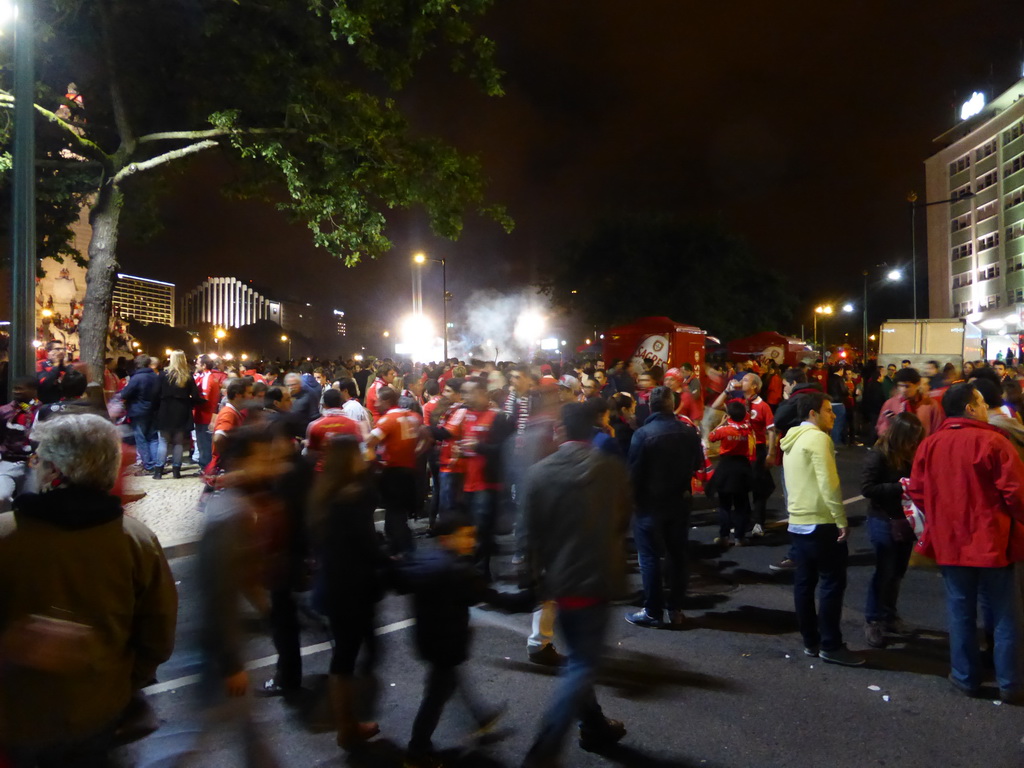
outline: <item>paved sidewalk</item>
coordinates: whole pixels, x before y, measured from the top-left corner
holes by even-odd
[[[181,554],[180,550],[186,549],[201,536],[204,520],[197,506],[203,487],[196,465],[186,465],[181,479],[174,479],[169,472],[159,480],[155,480],[149,475],[129,476],[126,480],[126,489],[132,493],[146,493],[142,499],[127,504],[125,508],[126,513],[146,524],[155,533],[169,557]]]

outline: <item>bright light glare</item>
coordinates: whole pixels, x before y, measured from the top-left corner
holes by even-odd
[[[833,307],[830,305],[823,305],[815,308],[815,312],[819,314],[824,314],[829,315],[833,313]]]
[[[226,337],[227,333],[223,328],[219,328],[215,331],[215,335],[217,339],[222,339]]]
[[[420,362],[439,359],[443,353],[440,351],[441,345],[431,320],[423,314],[412,314],[405,317],[401,322],[399,331],[401,348],[416,361]]]
[[[197,337],[193,337],[192,339],[192,343],[197,344],[201,343],[199,338]]]
[[[42,346],[42,342],[38,340],[33,340],[32,342],[32,346],[36,348],[38,348]]]
[[[421,252],[417,252],[419,253],[414,254],[413,259],[415,263],[420,264],[424,264],[426,260],[425,254]]]
[[[232,360],[233,358],[233,354],[229,352],[224,354],[224,359],[228,360]]]
[[[843,311],[848,313],[854,311],[854,307],[851,303],[847,303],[843,305],[842,309]]]
[[[355,354],[353,357],[353,361],[360,362],[364,360],[363,355],[359,354]]]
[[[558,349],[559,344],[558,339],[554,338],[546,338],[541,340],[540,345],[540,349],[547,351],[553,351]]]
[[[534,309],[528,309],[523,312],[517,320],[514,330],[514,335],[519,341],[527,343],[535,343],[543,336],[546,326],[546,318],[538,311]]]
[[[17,5],[9,0],[0,0],[0,27],[7,27],[11,22],[17,18]]]
[[[898,269],[893,269],[887,273],[887,279],[891,281],[899,281],[903,278],[902,272]]]
[[[983,93],[977,92],[973,92],[971,98],[962,104],[960,115],[961,119],[965,120],[980,113],[983,109],[985,105],[985,97]]]

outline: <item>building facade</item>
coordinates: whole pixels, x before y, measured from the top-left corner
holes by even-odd
[[[226,328],[235,328],[251,324],[261,320],[269,320],[284,326],[282,302],[267,298],[247,284],[233,277],[210,277],[182,298],[180,325],[192,327],[205,323]]]
[[[114,313],[124,319],[132,319],[146,323],[158,323],[173,326],[175,321],[175,284],[124,274],[118,274],[114,287],[112,300]]]
[[[953,202],[927,206],[927,238],[930,317],[963,317],[980,326],[985,333],[988,357],[1009,351],[1019,358],[1019,335],[1024,329],[1024,79],[985,104],[979,93],[964,105],[960,122],[934,141],[939,150],[926,161],[926,196],[917,205],[949,199]]]

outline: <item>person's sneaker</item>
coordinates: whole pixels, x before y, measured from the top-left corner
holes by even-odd
[[[955,679],[951,673],[947,675],[947,679],[952,688],[959,693],[970,698],[979,698],[981,694],[980,688],[970,688],[962,684]]]
[[[626,728],[622,722],[606,718],[604,724],[598,727],[586,726],[581,725],[579,729],[579,745],[584,751],[599,752],[613,746],[621,740],[626,734]]]
[[[999,698],[1003,703],[1015,706],[1024,706],[1024,690],[1018,689],[1011,690],[1009,689],[1000,689],[999,694]]]
[[[713,543],[718,546],[727,547],[731,546],[732,542],[729,537],[716,537],[713,539]]]
[[[819,656],[824,662],[843,666],[854,667],[865,665],[866,660],[860,656],[850,651],[846,646],[843,646],[833,651],[820,650]]]
[[[796,562],[789,558],[786,558],[779,562],[775,563],[769,565],[769,570],[775,572],[788,572],[796,570]]]
[[[633,613],[628,613],[625,617],[626,621],[637,626],[649,628],[661,628],[664,622],[659,618],[652,617],[644,609]]]
[[[804,655],[809,657],[818,658],[820,651],[818,647],[805,647],[803,651]]]
[[[734,545],[737,547],[746,547],[750,543],[746,539],[742,538],[735,539]]]
[[[566,662],[566,657],[558,653],[552,644],[548,643],[537,650],[532,650],[528,652],[528,658],[530,662],[540,665],[554,667],[563,666]]]
[[[885,628],[881,622],[875,621],[866,623],[864,628],[866,641],[868,645],[874,648],[884,648],[886,645]]]
[[[669,616],[668,625],[672,628],[682,628],[685,624],[686,619],[682,610],[677,609],[669,611]]]
[[[752,529],[751,534],[752,537],[764,537],[765,533],[761,524],[755,524]]]
[[[915,632],[914,628],[902,620],[900,617],[890,620],[885,623],[885,628],[886,632],[894,636],[903,638],[912,636]]]

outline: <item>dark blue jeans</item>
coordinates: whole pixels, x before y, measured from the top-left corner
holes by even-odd
[[[380,490],[385,512],[385,522],[384,526],[385,536],[393,554],[403,554],[415,550],[415,545],[408,521],[416,506],[416,478],[414,469],[402,467],[384,467],[380,477]]]
[[[475,561],[480,571],[489,582],[492,578],[490,564],[491,558],[496,549],[495,534],[497,524],[499,497],[499,490],[482,490],[471,492],[466,494],[467,501],[476,530],[476,536],[477,542],[475,556]]]
[[[463,474],[455,472],[440,472],[440,501],[439,516],[441,520],[448,520],[451,516],[460,512],[462,508],[462,496]]]
[[[977,612],[979,600],[984,611],[991,616],[994,641],[994,658],[997,682],[1001,690],[1016,691],[1022,686],[1021,673],[1017,659],[1020,640],[1020,608],[1013,565],[1003,568],[983,568],[956,566],[941,566],[946,591],[952,676],[955,682],[965,689],[974,690],[980,686],[982,679],[977,623]]]
[[[570,610],[559,608],[557,619],[568,657],[566,665],[561,669],[559,683],[552,701],[542,719],[540,731],[529,753],[529,757],[539,763],[554,762],[559,756],[566,736],[575,718],[579,719],[580,726],[598,729],[605,726],[604,715],[597,701],[594,688],[608,624],[607,605],[600,605]]]
[[[898,618],[897,604],[902,580],[906,574],[913,545],[913,541],[897,542],[892,539],[890,520],[870,516],[867,521],[869,537],[875,551],[876,564],[874,573],[868,587],[865,617],[867,622],[889,622]]]
[[[212,446],[213,436],[210,430],[210,424],[196,424],[195,427],[198,461],[200,467],[205,470],[212,460]]]
[[[651,514],[637,514],[634,519],[634,535],[645,598],[644,606],[649,616],[660,620],[666,607],[670,610],[680,609],[685,598],[688,582],[688,543],[692,498],[688,493],[685,503],[677,510],[671,513]],[[666,606],[664,583],[667,579],[670,593]],[[666,560],[663,572],[662,558]]]
[[[157,466],[159,446],[159,436],[155,423],[155,418],[151,413],[131,418],[137,454],[145,470],[152,471]]]
[[[817,526],[812,534],[790,534],[796,563],[794,586],[794,599],[797,618],[805,647],[830,651],[839,650],[843,644],[840,622],[847,575],[848,548],[846,542],[837,542],[838,527],[833,524]],[[818,593],[818,608],[816,611],[815,596],[816,589]]]

